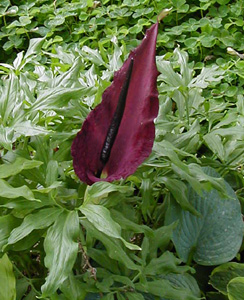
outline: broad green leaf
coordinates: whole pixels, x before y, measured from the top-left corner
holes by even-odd
[[[218,156],[223,162],[225,159],[225,149],[220,137],[212,132],[213,133],[206,134],[203,138],[205,142],[209,148],[213,153],[218,155]]]
[[[205,183],[205,188],[207,188],[208,184],[209,184],[218,191],[222,193],[223,195],[228,197],[226,193],[226,191],[225,182],[223,178],[217,177],[216,178],[216,174],[209,172],[208,173],[208,168],[204,168],[197,164],[193,163],[192,163],[188,165],[190,171],[193,176],[200,181]]]
[[[173,223],[168,226],[163,226],[158,228],[154,231],[152,235],[149,236],[149,242],[150,246],[149,254],[151,258],[156,258],[158,255],[158,250],[159,248],[162,252],[166,250],[169,244],[172,237],[173,231],[177,226],[177,222],[176,222],[174,223]]]
[[[87,218],[96,228],[109,236],[116,238],[119,238],[121,234],[121,228],[118,223],[115,222],[111,217],[109,210],[104,207],[100,205],[99,205],[85,204],[87,205],[82,205],[80,208],[81,211]]]
[[[11,262],[8,257],[7,254],[3,254],[5,255],[0,259],[0,299],[3,300],[15,300],[16,298],[16,288],[15,290],[16,280],[13,271],[13,267]]]
[[[132,250],[140,250],[140,247],[136,245],[127,242],[122,238],[121,233],[121,229],[120,225],[113,220],[108,209],[100,205],[87,204],[82,206],[81,205],[80,210],[87,218],[98,230],[111,237],[119,239],[123,242],[126,247]]]
[[[17,299],[21,299],[25,300],[25,298],[24,297],[27,291],[29,284],[28,279],[24,278],[23,278],[16,280],[16,297]]]
[[[184,151],[180,150],[175,147],[169,142],[165,140],[159,143],[155,143],[154,147],[154,151],[156,152],[158,156],[168,157],[170,161],[173,170],[180,178],[185,180],[188,181],[191,186],[199,193],[201,193],[202,187],[200,182],[196,178],[196,174],[192,173],[188,165],[181,161],[179,155],[186,156],[191,156],[191,154],[187,153]],[[159,179],[160,181],[160,176]]]
[[[141,209],[144,219],[147,221],[148,214],[150,217],[150,207],[154,201],[152,193],[152,186],[151,181],[148,177],[147,179],[142,179],[141,186],[142,200]]]
[[[159,80],[161,80],[163,81],[172,87],[174,87],[176,88],[180,86],[184,85],[183,81],[180,75],[174,71],[170,62],[168,61],[163,60],[161,57],[158,57],[157,62],[157,66],[158,70],[161,74],[159,76]]]
[[[85,299],[88,300],[97,300],[101,299],[101,297],[99,293],[87,293]],[[113,299],[109,298],[106,300],[110,300],[114,299],[114,297],[111,298]]]
[[[51,186],[53,183],[57,181],[58,177],[58,162],[54,160],[50,160],[47,165],[46,174],[46,184],[47,186]]]
[[[115,274],[119,274],[120,272],[119,270],[117,261],[113,260],[108,256],[106,251],[104,250],[97,249],[93,248],[90,248],[88,251],[88,255],[101,266],[106,269]]]
[[[186,113],[186,107],[187,103],[185,98],[183,94],[180,90],[176,89],[173,94],[172,97],[172,98],[175,102],[177,106],[177,111],[178,109],[180,119],[183,119],[185,117]]]
[[[6,127],[1,124],[0,127],[0,145],[6,149],[10,151],[12,150],[12,143],[14,132],[12,128]]]
[[[44,110],[48,110],[62,107],[66,105],[71,99],[76,100],[78,100],[82,98],[83,95],[84,97],[89,90],[90,92],[90,88],[83,88],[85,87],[77,88],[67,88],[58,86],[53,88],[47,89],[41,93],[40,93],[35,102],[30,109],[30,113],[33,112]]]
[[[170,281],[165,279],[161,279],[161,280],[148,281],[145,286],[139,283],[135,284],[137,290],[138,290],[145,293],[149,293],[156,296],[159,296],[160,298],[174,300],[200,300],[201,298],[196,296],[187,288],[178,287],[174,287],[170,282]]]
[[[53,200],[51,201],[47,196],[44,200],[43,196],[42,199],[39,194],[38,196],[38,200],[35,201],[32,201],[22,198],[8,200],[10,199],[7,199],[3,202],[5,203],[0,204],[0,205],[1,208],[5,208],[12,209],[17,218],[23,218],[29,213],[36,209],[38,209],[47,205],[53,205]],[[41,200],[40,202],[39,200],[40,198]]]
[[[91,203],[96,203],[98,204],[102,198],[106,198],[107,197],[109,193],[115,192],[126,193],[130,194],[133,192],[133,188],[126,186],[122,186],[111,183],[105,182],[97,182],[92,185],[87,187],[84,198],[84,204]]]
[[[229,283],[227,287],[228,295],[229,300],[241,300],[243,299],[244,291],[244,277],[237,277],[233,279],[232,279]]]
[[[143,300],[145,299],[142,294],[134,292],[126,292],[125,295],[126,295],[126,299],[131,300]]]
[[[53,87],[58,86],[70,87],[74,87],[74,82],[75,84],[79,75],[79,72],[81,68],[81,60],[79,56],[74,62],[69,70],[65,72],[59,76],[54,78],[53,81]]]
[[[136,233],[145,233],[149,235],[152,235],[153,233],[152,229],[149,227],[143,224],[138,224],[126,218],[124,214],[114,209],[111,209],[111,214],[114,220],[118,222],[122,229],[129,230],[130,230]]]
[[[183,288],[185,288],[192,292],[192,294],[200,299],[201,297],[201,292],[198,285],[196,280],[194,277],[187,273],[179,274],[171,273],[164,276],[163,277],[163,278],[169,280],[173,286]],[[173,298],[172,300],[174,300]]]
[[[212,133],[217,134],[224,137],[229,136],[234,136],[232,135],[239,137],[239,138],[243,138],[244,135],[242,126],[234,126],[232,127],[222,128],[214,129],[212,132]]]
[[[7,198],[17,198],[22,197],[29,200],[36,200],[31,190],[25,185],[15,188],[13,187],[7,182],[2,179],[0,179],[0,197]]]
[[[184,51],[180,51],[179,48],[176,48],[174,51],[175,54],[177,55],[179,64],[180,64],[180,69],[183,81],[184,81],[184,85],[187,86],[190,82],[192,78],[192,76],[193,70],[189,67],[188,62],[188,54]]]
[[[117,39],[115,38],[117,37],[113,37],[112,41],[114,46],[113,56],[112,54],[109,58],[109,67],[110,71],[116,72],[115,71],[119,70],[122,65],[121,54],[122,56],[122,50],[119,48]]]
[[[145,268],[143,271],[144,274],[152,276],[153,275],[165,275],[169,273],[183,273],[187,271],[192,270],[190,267],[186,266],[178,266],[181,262],[181,260],[177,259],[171,252],[165,251],[161,256],[157,258],[153,258]]]
[[[30,57],[31,55],[38,54],[40,51],[42,46],[45,41],[45,38],[33,38],[35,39],[31,39],[29,43],[29,46],[25,54],[24,59],[26,59]]]
[[[220,81],[223,77],[223,71],[217,66],[212,65],[211,67],[207,67],[202,69],[200,74],[196,77],[192,79],[193,80],[189,83],[189,87],[192,87],[205,88],[211,83]]]
[[[188,201],[187,196],[187,187],[185,183],[177,179],[172,178],[168,177],[164,177],[160,178],[162,181],[172,194],[177,202],[183,209],[187,210],[196,215],[200,215],[199,214],[190,202]]]
[[[4,14],[7,10],[10,5],[10,1],[8,0],[3,0],[0,5],[0,14],[3,15],[4,15]]]
[[[180,148],[181,150],[189,148],[189,152],[188,154],[187,150],[185,151],[187,156],[191,155],[190,153],[194,153],[194,148],[192,149],[189,147],[191,143],[191,142],[194,138],[198,137],[200,129],[200,125],[198,120],[195,120],[191,125],[190,129],[186,132],[177,134],[171,136],[171,142],[174,146],[176,149],[176,151],[180,153]],[[191,99],[189,94],[188,105],[189,109],[190,109],[191,105],[190,101],[194,101],[195,99],[196,98]],[[183,112],[182,113],[182,117],[185,113],[185,103],[183,102],[182,108]],[[184,101],[186,100],[181,100]]]
[[[11,115],[13,111],[19,100],[19,91],[20,87],[19,85],[19,81],[16,75],[12,72],[10,72],[9,77],[9,78],[4,81],[4,85],[0,88],[0,116],[1,114],[3,124],[6,126],[8,119]]]
[[[22,239],[14,244],[8,245],[7,243],[3,248],[3,250],[6,251],[12,250],[13,251],[18,251],[22,252],[23,251],[28,250],[34,247],[34,245],[40,241],[45,231],[46,230],[35,230],[37,231],[33,231]]]
[[[59,208],[53,207],[55,208],[44,208],[35,213],[27,215],[24,219],[22,224],[18,227],[13,230],[10,235],[8,239],[8,245],[13,244],[19,241],[28,235],[34,230],[39,229],[43,229],[50,226],[55,221],[62,211],[60,208]]]
[[[54,181],[51,185],[45,188],[43,188],[32,190],[35,192],[44,193],[42,194],[48,193],[53,190],[56,189],[62,185],[62,182],[60,181]]]
[[[198,264],[205,265],[214,265],[224,263],[234,258],[241,246],[243,234],[243,225],[240,204],[232,188],[225,182],[224,184],[226,189],[227,195],[226,197],[221,196],[217,190],[213,189],[209,191],[203,191],[203,195],[199,196],[190,186],[188,190],[188,198],[190,202],[201,215],[201,217],[197,217],[186,211],[183,211],[177,204],[172,202],[166,216],[167,225],[173,221],[179,220],[178,226],[175,230],[172,238],[178,254],[185,263],[193,258]],[[212,168],[206,168],[204,172],[208,175],[217,177],[219,176]]]
[[[45,127],[43,127],[33,124],[30,120],[26,120],[28,121],[16,122],[13,126],[14,132],[14,137],[12,141],[12,142],[16,141],[16,139],[23,135],[28,137],[28,136],[45,135],[49,134],[53,131],[46,130]]]
[[[218,290],[222,293],[226,295],[227,295],[227,286],[229,282],[233,279],[237,277],[244,277],[244,264],[240,263],[232,262],[228,262],[230,263],[223,264],[215,268],[212,272],[210,278],[210,283],[214,288]]]
[[[24,51],[18,53],[16,58],[13,62],[13,65],[15,69],[19,69],[20,66],[23,60],[24,53],[22,52]]]
[[[204,102],[205,101],[204,96],[203,98],[201,94],[202,94],[201,90],[197,89],[190,89],[189,91],[188,98],[189,96],[188,103],[190,112],[190,115],[194,115],[193,114],[198,112],[201,106]],[[192,128],[191,127],[189,131],[191,131]]]
[[[46,254],[44,262],[49,271],[45,284],[42,287],[42,297],[46,297],[53,294],[57,289],[68,277],[71,273],[77,255],[78,249],[78,245],[77,241],[79,232],[79,221],[77,212],[73,211],[63,211],[56,219],[55,223],[51,226],[47,232],[44,242],[44,247]]]
[[[134,284],[132,282],[128,277],[124,276],[111,274],[107,274],[106,278],[101,282],[98,282],[96,285],[99,290],[104,293],[105,293],[109,292],[111,287],[117,283],[122,284],[129,287],[134,288]]]
[[[86,294],[86,292],[84,288],[85,286],[85,284],[77,279],[73,274],[72,274],[68,276],[68,277],[63,283],[60,288],[60,289],[66,297],[67,299],[78,300],[83,300]]]
[[[6,244],[11,231],[16,227],[18,226],[20,222],[19,219],[16,218],[11,215],[0,216],[0,251],[1,251],[3,246]]]
[[[138,266],[132,261],[124,250],[119,240],[112,238],[109,237],[100,231],[95,228],[93,224],[86,220],[82,219],[80,221],[84,226],[88,232],[88,236],[93,237],[101,241],[106,249],[107,249],[108,256],[113,259],[120,262],[128,268],[128,269],[133,270],[140,270],[140,267]]]
[[[231,124],[235,122],[236,122],[237,118],[238,118],[238,114],[235,112],[231,112],[227,114],[221,119],[221,121],[216,124],[213,128],[213,130],[217,129],[218,128],[224,127],[229,125],[231,128]]]
[[[99,50],[94,50],[86,46],[85,45],[82,49],[82,50],[84,53],[84,54],[90,61],[99,66],[104,65],[106,65],[101,56],[99,52],[97,51]]]
[[[23,170],[31,169],[34,168],[39,167],[42,163],[43,162],[33,160],[29,160],[19,156],[16,159],[13,163],[0,165],[0,178],[7,178],[7,177],[15,175],[19,173]]]

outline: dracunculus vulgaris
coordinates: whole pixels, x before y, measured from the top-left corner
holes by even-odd
[[[158,112],[158,93],[156,84],[158,73],[155,60],[156,44],[158,28],[158,22],[148,29],[144,38],[139,46],[131,52],[128,58],[119,71],[115,72],[113,82],[103,93],[101,103],[94,108],[89,114],[84,122],[81,130],[74,139],[71,150],[75,172],[80,180],[90,185],[100,180],[111,182],[118,179],[125,178],[134,173],[139,165],[150,155],[155,137],[155,129],[154,120],[157,116]]]

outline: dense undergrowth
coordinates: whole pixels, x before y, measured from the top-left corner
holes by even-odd
[[[0,59],[0,151],[1,155],[0,176],[0,244],[1,248],[0,271],[0,300],[30,300],[39,297],[52,300],[111,299],[165,299],[169,300],[226,299],[241,300],[244,292],[243,229],[244,189],[244,103],[243,88],[244,65],[242,54],[243,48],[244,9],[242,0],[180,1],[145,0],[103,1],[13,1],[3,0],[0,4],[0,42],[1,46]],[[88,186],[80,182],[74,173],[70,151],[71,143],[90,110],[100,102],[102,93],[112,81],[114,71],[119,69],[131,50],[138,45],[148,27],[154,22],[162,9],[172,7],[172,11],[160,24],[157,46],[158,83],[160,110],[156,123],[156,137],[152,154],[133,175],[124,180],[111,183],[101,182]]]

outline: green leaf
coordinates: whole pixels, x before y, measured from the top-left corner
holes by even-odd
[[[185,262],[189,261],[193,258],[198,264],[205,265],[212,265],[224,263],[234,258],[241,246],[243,234],[243,225],[240,204],[232,188],[225,182],[227,197],[222,197],[217,190],[213,189],[209,191],[204,191],[202,196],[199,196],[190,186],[188,190],[188,198],[190,202],[201,215],[201,217],[197,217],[182,209],[175,203],[171,203],[170,207],[167,213],[166,219],[167,225],[173,221],[179,220],[178,226],[173,234],[173,241],[180,258]],[[204,172],[208,175],[215,177],[219,176],[212,168],[206,168]]]
[[[194,277],[187,273],[179,274],[171,273],[163,277],[171,282],[173,286],[183,288],[185,288],[189,290],[193,293],[193,295],[199,298],[201,298],[201,292],[198,285],[196,280]]]
[[[4,246],[3,250],[6,251],[12,250],[13,251],[19,251],[21,252],[26,250],[30,250],[30,248],[34,247],[35,244],[39,242],[40,242],[41,239],[43,234],[44,234],[44,230],[35,230],[37,231],[33,231],[28,235],[21,240],[16,243],[12,245],[8,245]]]
[[[187,187],[185,183],[177,179],[166,177],[164,177],[160,179],[162,180],[162,181],[172,194],[174,197],[174,198],[184,210],[187,210],[196,215],[200,215],[199,214],[195,208],[193,206],[188,200],[187,195]]]
[[[218,156],[223,162],[225,159],[225,155],[226,157],[225,150],[224,146],[220,137],[212,132],[213,133],[206,134],[203,138],[208,147],[210,148],[213,153],[218,155]]]
[[[60,289],[67,298],[67,299],[78,300],[82,300],[85,298],[86,292],[84,288],[84,283],[83,283],[76,278],[73,274],[72,274],[68,276],[68,277],[63,283],[60,288]]]
[[[231,262],[224,264],[217,267],[212,271],[210,278],[210,283],[214,288],[218,290],[222,293],[226,295],[227,295],[227,286],[229,282],[233,279],[237,277],[244,277],[244,264],[234,262]]]
[[[58,162],[54,160],[50,160],[48,163],[46,171],[46,184],[47,186],[51,186],[54,182],[56,182],[58,178]]]
[[[140,250],[140,247],[136,245],[127,242],[122,238],[121,233],[121,229],[120,225],[113,220],[108,209],[100,205],[86,204],[87,205],[82,205],[79,209],[87,218],[98,230],[111,237],[120,239],[124,244],[126,247],[132,250]]]
[[[29,46],[24,57],[26,59],[31,56],[35,54],[38,54],[40,51],[42,46],[45,41],[45,38],[35,38],[30,40]]]
[[[63,211],[56,219],[55,223],[50,227],[45,238],[44,243],[44,247],[46,254],[44,262],[49,271],[45,284],[42,287],[42,297],[46,297],[52,295],[57,289],[68,277],[71,273],[77,255],[78,249],[78,245],[77,240],[79,232],[79,221],[77,212],[73,211]]]
[[[15,287],[16,283],[15,277],[13,272],[13,268],[12,264],[7,255],[8,254],[4,254],[4,255],[0,260],[0,299],[3,300],[15,300],[16,298],[16,291]]]
[[[140,267],[135,264],[129,257],[122,247],[120,241],[109,237],[100,231],[99,231],[95,228],[93,224],[86,220],[82,219],[81,218],[81,222],[84,226],[88,232],[87,235],[91,237],[93,237],[101,241],[106,249],[107,249],[108,256],[113,259],[120,262],[125,265],[128,269],[133,270],[140,270]]]
[[[147,218],[148,214],[150,217],[150,207],[154,201],[152,193],[152,186],[151,181],[148,177],[147,179],[142,179],[141,187],[142,199],[141,210],[144,218],[147,222]]]
[[[0,127],[0,145],[6,149],[10,151],[12,150],[12,143],[13,135],[14,133],[12,128],[6,127],[1,124]]]
[[[193,70],[189,67],[188,62],[188,54],[184,51],[180,51],[179,48],[176,48],[174,51],[174,52],[177,56],[178,63],[180,64],[180,70],[185,87],[186,86],[189,84],[192,79],[192,76]]]
[[[74,82],[76,82],[79,75],[79,71],[80,71],[82,65],[80,56],[77,58],[76,58],[74,62],[72,60],[72,65],[70,69],[59,76],[55,77],[53,81],[53,85],[56,86],[72,87],[74,86]]]
[[[244,291],[244,277],[237,277],[233,279],[232,279],[229,283],[227,287],[228,295],[229,300],[241,300],[243,299]]]
[[[15,69],[19,69],[20,65],[21,66],[23,59],[23,54],[24,56],[23,51],[19,53],[18,53],[16,58],[13,62],[13,65]]]
[[[8,183],[2,179],[0,179],[0,197],[7,198],[17,198],[22,197],[29,200],[33,200],[37,201],[39,200],[36,200],[31,190],[25,185],[15,188],[13,187]]]
[[[87,187],[84,198],[84,204],[91,203],[99,203],[101,199],[106,198],[108,195],[109,194],[113,192],[119,192],[123,194],[129,193],[130,194],[132,193],[134,189],[128,186],[122,186],[111,183],[105,182],[97,182],[92,185]]]
[[[17,138],[22,137],[20,136],[32,137],[30,136],[45,135],[49,134],[53,131],[49,131],[45,129],[46,128],[34,124],[29,120],[21,122],[17,122],[11,127],[13,128],[15,133],[13,138],[11,142],[15,142]]]
[[[15,175],[19,173],[23,170],[32,169],[32,168],[36,168],[43,164],[42,162],[34,160],[28,160],[22,157],[17,157],[15,161],[14,162],[10,164],[6,164],[0,165],[0,178],[7,178],[7,177]]]
[[[8,239],[8,245],[13,244],[19,241],[28,235],[34,230],[41,229],[48,227],[55,221],[62,211],[60,208],[59,208],[53,207],[55,208],[44,208],[37,212],[32,214],[27,215],[24,219],[23,223],[12,231]]]
[[[158,228],[154,231],[152,235],[149,236],[149,240],[150,248],[149,253],[151,258],[156,258],[158,255],[158,249],[159,249],[163,252],[166,250],[169,244],[172,237],[173,231],[177,226],[177,222],[176,222],[174,223],[173,223],[168,226],[163,226]]]
[[[149,293],[153,295],[158,296],[161,298],[171,299],[178,300],[198,300],[202,299],[200,297],[196,297],[189,289],[180,287],[175,287],[171,284],[169,280],[163,279],[160,280],[148,281],[145,286],[139,283],[135,285],[137,290],[141,291],[145,293]]]
[[[215,82],[219,82],[223,77],[223,71],[217,66],[212,65],[211,67],[203,68],[198,76],[192,79],[193,80],[189,83],[189,87],[191,87],[206,88],[210,83]]]
[[[38,192],[43,194],[48,193],[53,190],[56,189],[62,185],[62,182],[60,181],[54,181],[51,185],[45,188],[41,188],[33,190],[34,192]]]
[[[178,87],[184,85],[183,81],[180,75],[174,71],[170,62],[168,61],[166,61],[161,58],[160,57],[157,61],[157,66],[158,70],[161,74],[159,76],[159,80],[161,80],[163,81],[172,87]]]
[[[122,229],[129,230],[130,230],[136,233],[145,233],[152,236],[153,232],[151,228],[147,226],[142,224],[138,224],[132,221],[125,217],[125,214],[122,213],[114,209],[112,209],[111,212],[113,219],[119,223]]]
[[[89,248],[88,253],[89,257],[90,257],[95,261],[101,266],[106,269],[115,274],[119,274],[120,272],[119,270],[117,261],[116,261],[112,259],[107,255],[107,251],[103,250],[96,249],[92,248]]]
[[[147,275],[165,275],[169,273],[183,273],[187,271],[191,270],[191,268],[187,266],[178,266],[181,262],[181,260],[177,259],[171,252],[167,251],[157,258],[153,258],[145,268],[143,272]]]
[[[79,88],[70,88],[62,87],[58,86],[58,87],[47,89],[43,91],[40,94],[30,109],[30,112],[36,112],[36,111],[59,108],[65,106],[71,99],[76,100],[80,99],[87,94],[90,89],[90,88],[83,87]]]
[[[2,119],[3,124],[6,126],[7,121],[15,107],[19,99],[19,81],[16,75],[12,72],[10,72],[9,77],[9,78],[4,81],[4,83],[3,87],[0,87],[0,93],[1,91],[0,100],[0,112]]]
[[[131,300],[144,300],[144,298],[142,294],[134,292],[126,292],[125,295],[126,295],[126,299]]]
[[[18,226],[20,222],[19,219],[16,218],[11,215],[0,216],[0,251],[1,251],[3,246],[6,244],[11,231],[16,227]]]
[[[25,27],[27,25],[31,23],[31,21],[29,17],[27,16],[20,16],[19,21],[21,25],[21,26]]]
[[[84,54],[84,56],[86,56],[90,61],[96,65],[100,66],[102,65],[106,65],[102,58],[102,57],[98,51],[99,50],[94,50],[88,47],[89,46],[84,46],[82,49],[82,50]]]

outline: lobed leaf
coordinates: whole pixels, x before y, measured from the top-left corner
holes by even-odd
[[[58,288],[68,277],[71,273],[77,255],[78,249],[78,245],[77,241],[79,232],[79,221],[77,212],[73,211],[63,211],[56,219],[55,223],[48,229],[47,234],[44,241],[44,247],[46,254],[45,261],[45,265],[48,269],[49,273],[44,284],[41,289],[42,291],[42,297],[46,297],[52,295]]]
[[[0,299],[3,300],[15,300],[16,298],[16,288],[15,290],[16,281],[15,276],[13,270],[13,266],[10,260],[7,255],[8,254],[4,254],[4,255],[0,260]]]

